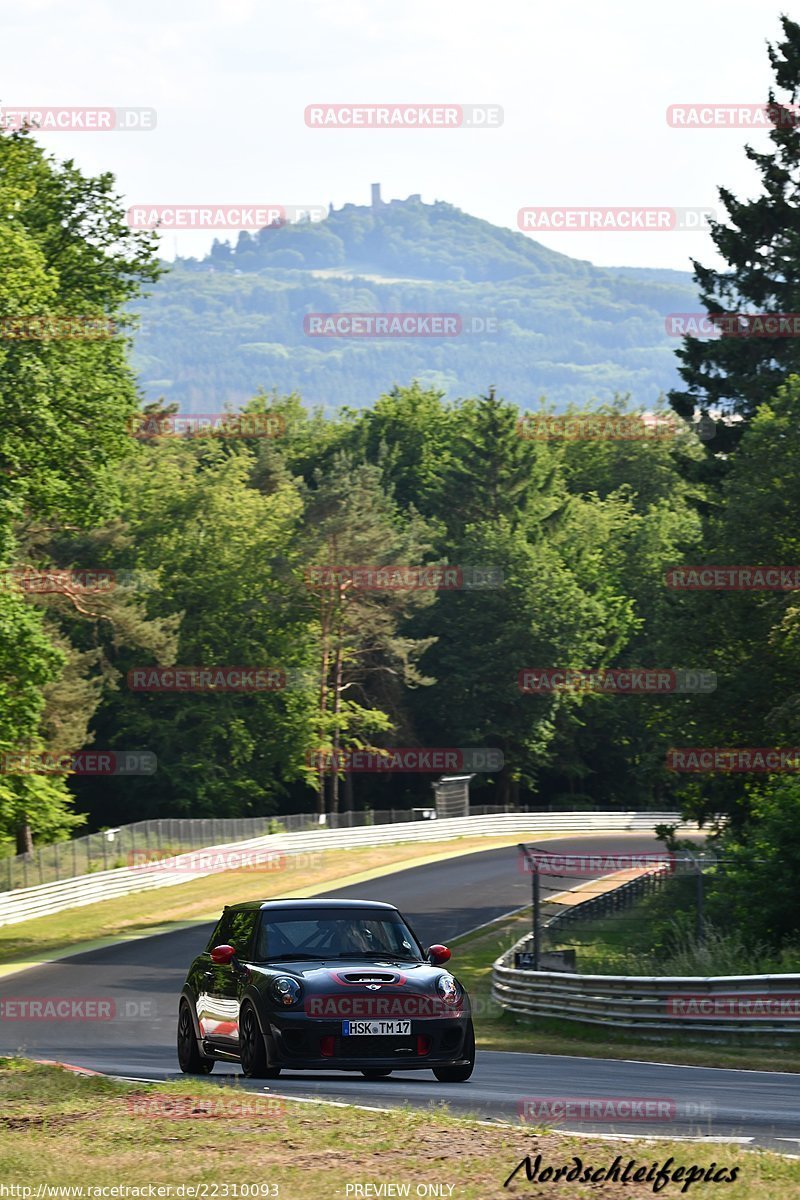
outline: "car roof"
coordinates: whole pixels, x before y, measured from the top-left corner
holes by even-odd
[[[338,909],[350,909],[357,908],[369,910],[396,912],[396,907],[387,903],[365,900],[328,899],[324,898],[288,899],[277,898],[263,901],[257,900],[245,901],[226,906],[226,911],[286,909],[305,909],[317,912],[325,910],[334,912]]]

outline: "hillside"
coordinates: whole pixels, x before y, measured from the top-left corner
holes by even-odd
[[[182,411],[206,411],[247,399],[258,389],[298,390],[308,404],[361,406],[392,386],[416,378],[453,396],[474,394],[492,384],[516,403],[534,404],[543,393],[559,407],[629,391],[637,404],[652,406],[660,392],[678,383],[674,355],[676,340],[665,335],[663,318],[669,312],[694,310],[698,307],[690,274],[660,269],[599,268],[548,249],[522,234],[475,218],[446,203],[424,204],[414,198],[373,207],[346,205],[320,222],[285,225],[239,236],[235,244],[217,241],[206,259],[179,259],[141,308],[143,324],[135,339],[134,363],[147,399],[163,396],[179,403]],[[462,317],[463,332],[453,337],[352,338],[311,336],[303,330],[306,314],[339,312],[456,313]]]

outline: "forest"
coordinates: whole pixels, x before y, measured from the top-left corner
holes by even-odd
[[[176,400],[144,398],[131,359],[131,311],[148,305],[164,269],[153,233],[130,230],[111,175],[85,176],[71,162],[58,163],[25,130],[0,135],[0,312],[15,318],[0,341],[0,854],[94,829],[156,816],[247,816],[429,803],[434,775],[418,770],[348,770],[403,750],[432,760],[480,763],[471,789],[476,804],[680,810],[720,829],[727,853],[741,864],[736,880],[743,919],[768,927],[777,938],[797,925],[785,895],[796,894],[800,862],[800,365],[796,338],[782,336],[687,338],[675,348],[678,381],[661,407],[620,392],[611,401],[566,404],[562,393],[532,403],[504,388],[485,363],[470,367],[470,394],[458,399],[414,376],[387,383],[365,404],[310,405],[308,397],[288,387],[255,389],[238,412],[212,422],[180,424]],[[762,195],[743,202],[722,189],[726,222],[715,222],[712,238],[726,265],[695,266],[695,282],[707,313],[800,313],[800,242],[796,226],[800,138],[795,124],[776,126],[769,155],[748,151],[762,177]],[[777,81],[795,99],[800,85],[800,27],[787,19],[774,59]],[[147,756],[148,771],[111,777],[74,769],[75,755],[112,752]],[[42,319],[72,322],[68,335],[43,332]],[[459,750],[486,755],[438,760],[433,752]]]

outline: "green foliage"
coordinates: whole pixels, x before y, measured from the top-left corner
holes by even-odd
[[[662,317],[695,304],[680,273],[595,269],[445,206],[408,201],[372,211],[349,205],[319,225],[279,226],[213,249],[203,262],[180,261],[151,299],[134,358],[153,414],[236,405],[281,418],[283,435],[270,440],[206,435],[136,440],[128,432],[138,401],[127,338],[0,340],[0,564],[120,571],[118,587],[93,597],[0,588],[0,750],[148,749],[159,758],[156,776],[98,780],[0,773],[0,852],[67,835],[78,823],[71,801],[97,826],[159,816],[235,816],[411,806],[430,796],[429,776],[321,778],[309,764],[313,751],[401,746],[498,748],[506,767],[473,782],[477,802],[675,809],[711,822],[733,865],[708,877],[709,937],[695,944],[688,884],[651,901],[648,952],[665,967],[789,961],[798,940],[800,789],[791,781],[721,774],[688,778],[666,772],[670,745],[779,745],[796,739],[800,717],[800,612],[793,592],[679,593],[664,586],[664,571],[680,563],[798,564],[800,379],[792,339],[729,339],[685,348],[686,392],[672,402],[687,419],[698,405],[726,403],[744,418],[738,445],[713,489],[703,483],[704,447],[687,422],[663,437],[558,441],[526,436],[525,408],[583,414],[590,395],[603,398],[599,416],[637,419],[628,394],[650,411],[673,370]],[[159,274],[151,238],[129,232],[110,176],[85,179],[70,162],[58,166],[25,135],[0,136],[0,314],[118,318]],[[795,312],[800,246],[792,221],[798,131],[774,131],[774,156],[750,155],[764,176],[767,199],[744,206],[722,193],[734,230],[714,230],[731,272],[696,271],[707,305],[751,303]],[[518,678],[526,668],[652,667],[715,670],[718,690],[704,695],[523,694]],[[499,322],[497,334],[399,341],[313,340],[302,332],[307,312],[451,311]],[[153,665],[272,667],[285,673],[286,687],[253,694],[140,692],[128,686],[129,671]],[[339,578],[320,585],[314,569],[435,564],[486,572],[482,587],[362,590]],[[785,43],[770,53],[779,86],[797,97],[800,27],[784,18]]]
[[[725,829],[718,841],[719,849],[729,861],[724,870],[717,871],[709,904],[712,919],[737,932],[751,945],[763,940],[772,950],[780,950],[792,943],[800,944],[800,784],[796,778],[774,778],[750,787],[747,795],[748,813],[740,828]]]
[[[142,447],[136,467],[124,480],[125,516],[136,550],[132,566],[155,577],[159,585],[143,597],[148,617],[175,635],[166,645],[115,647],[119,689],[109,693],[96,725],[106,744],[122,748],[147,747],[159,759],[158,792],[150,779],[138,779],[106,808],[114,824],[127,819],[132,804],[140,817],[164,814],[204,816],[259,815],[274,810],[284,779],[298,773],[310,734],[310,701],[301,676],[310,661],[310,625],[291,570],[297,561],[290,544],[303,509],[300,493],[291,481],[266,496],[248,484],[254,462],[252,451],[240,445],[225,447],[208,437]],[[211,694],[141,693],[129,690],[127,672],[154,663],[193,666],[230,666],[280,669],[289,684],[281,691]]]
[[[152,237],[130,232],[109,175],[86,179],[70,162],[58,165],[25,133],[0,136],[0,314],[5,324],[0,344],[0,627],[0,752],[42,749],[55,732],[57,705],[89,663],[79,657],[21,591],[9,588],[7,571],[25,559],[17,541],[21,526],[40,519],[84,529],[111,515],[118,500],[117,467],[130,448],[125,422],[136,410],[136,391],[124,337],[31,336],[30,318],[120,320],[122,310],[138,293],[142,280],[157,278]],[[32,833],[53,840],[81,821],[69,815],[69,796],[63,778],[3,775],[0,790],[0,845],[15,835],[19,850],[28,850]],[[89,710],[84,702],[77,724],[85,729]],[[22,337],[5,326],[6,321],[21,322]]]
[[[681,727],[679,745],[747,747],[792,745],[799,729],[800,697],[797,684],[800,650],[797,591],[677,592],[667,600],[668,635],[683,646],[686,659],[717,673],[717,690],[706,696],[694,696]],[[671,563],[791,566],[800,562],[797,515],[800,504],[800,467],[795,434],[800,413],[800,377],[791,376],[769,404],[761,405],[732,457],[716,505],[704,525],[703,538],[691,558],[674,556]],[[687,810],[707,819],[716,813],[727,814],[737,826],[748,818],[750,781],[747,775],[717,773],[683,781]]]
[[[800,25],[785,15],[781,17],[783,40],[767,49],[777,88],[769,88],[768,107],[775,116],[775,125],[769,131],[770,149],[762,152],[747,145],[744,152],[759,174],[763,193],[753,200],[738,200],[726,186],[718,190],[728,223],[711,221],[711,239],[726,265],[723,269],[708,268],[695,261],[695,276],[704,309],[710,314],[763,313],[793,314],[800,311],[800,234],[796,218],[800,189],[800,127],[797,121],[797,103],[800,96]],[[678,352],[685,389],[671,391],[670,400],[677,413],[689,419],[697,408],[719,410],[749,420],[761,404],[771,399],[788,374],[800,371],[800,342],[796,336],[730,336],[705,339],[687,337]],[[725,428],[709,447],[712,452],[729,450],[738,440],[742,427],[735,424]]]

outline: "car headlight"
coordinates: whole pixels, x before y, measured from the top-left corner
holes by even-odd
[[[447,973],[443,973],[436,979],[436,986],[438,994],[445,1004],[453,1006],[459,1003],[462,993],[461,987],[453,976]]]
[[[271,992],[274,999],[280,1004],[287,1007],[293,1005],[300,999],[301,993],[301,987],[297,980],[288,976],[281,976],[274,978],[271,984]]]

